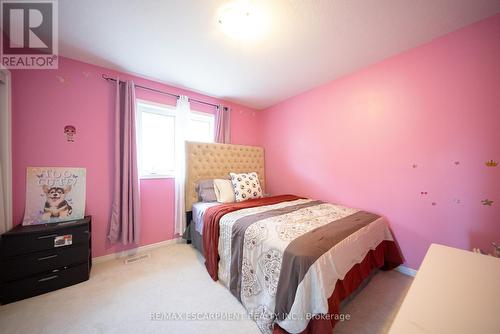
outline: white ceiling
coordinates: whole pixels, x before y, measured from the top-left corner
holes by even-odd
[[[59,47],[61,55],[91,63],[135,74],[260,109],[270,106],[289,97],[431,40],[439,36],[500,12],[500,0],[262,0],[251,0],[270,16],[268,30],[259,39],[252,41],[239,41],[228,37],[219,30],[216,13],[219,7],[229,1],[215,0],[59,0]]]

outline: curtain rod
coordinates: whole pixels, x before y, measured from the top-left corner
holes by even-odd
[[[181,96],[179,95],[167,92],[141,85],[135,84],[135,87],[154,92],[173,97],[177,99]],[[215,104],[196,99],[188,97],[189,101],[207,105],[218,108],[219,106]],[[112,81],[116,82],[118,80],[117,79],[109,77],[108,78],[105,74],[101,74],[103,79],[108,81]],[[120,82],[126,82],[121,80],[120,80]]]

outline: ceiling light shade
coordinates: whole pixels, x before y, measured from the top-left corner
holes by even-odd
[[[254,40],[261,36],[266,29],[266,23],[264,12],[249,0],[235,0],[225,4],[219,9],[217,17],[219,27],[226,35],[239,40]]]

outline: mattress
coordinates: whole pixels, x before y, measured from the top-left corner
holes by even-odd
[[[192,205],[192,217],[195,228],[195,231],[202,235],[203,231],[203,219],[205,211],[210,207],[212,207],[216,205],[220,205],[220,203],[216,202],[197,202]]]

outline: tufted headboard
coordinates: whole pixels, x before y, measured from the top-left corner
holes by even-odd
[[[227,178],[230,172],[242,173],[243,172],[257,172],[263,191],[265,187],[264,158],[264,152],[263,148],[254,146],[247,146],[227,144],[209,143],[186,142],[186,178],[185,201],[185,211],[191,211],[192,204],[198,201],[198,197],[195,188],[196,183],[200,180],[218,178]]]

